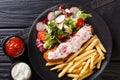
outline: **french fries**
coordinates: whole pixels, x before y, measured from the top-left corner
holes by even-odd
[[[68,74],[67,76],[72,78],[76,78],[80,76],[76,74]]]
[[[46,63],[46,66],[55,66],[50,69],[51,70],[56,70],[60,72],[58,75],[58,78],[60,78],[64,76],[66,73],[68,77],[72,78],[72,80],[82,80],[89,76],[94,72],[93,69],[100,69],[102,62],[105,58],[104,53],[106,53],[107,52],[103,45],[102,44],[100,40],[97,36],[98,35],[95,35],[90,39],[82,46],[80,50],[79,50],[75,53],[70,56],[67,60],[63,62],[63,61],[55,63]]]
[[[90,50],[94,48],[93,47],[97,44],[98,40],[96,39],[94,40],[93,41],[86,49],[86,50]]]
[[[83,74],[84,74],[88,67],[90,63],[90,59],[88,59],[87,62],[84,67],[80,73]]]
[[[73,62],[70,62],[59,74],[58,76],[59,78],[63,76],[67,71],[73,64]]]
[[[107,52],[103,45],[102,44],[100,40],[97,36],[98,35],[94,36],[98,39],[98,45],[105,54]]]
[[[51,66],[59,64],[62,64],[64,62],[62,61],[60,62],[54,62],[56,63],[50,62],[46,63],[46,66]]]
[[[82,54],[74,59],[76,61],[77,61],[83,58],[92,53],[96,51],[97,50],[94,49],[86,51],[84,54]]]
[[[100,69],[100,67],[102,60],[100,60],[97,64],[97,69]]]
[[[66,65],[67,64],[60,64],[50,69],[51,71],[54,70],[59,69]]]
[[[96,45],[96,48],[99,54],[102,56],[104,55],[102,51],[98,45]]]
[[[76,80],[82,80],[86,78],[92,74],[94,72],[92,71],[86,71],[83,76],[79,76],[81,77]]]
[[[94,64],[94,60],[95,56],[91,56],[90,60],[91,58],[90,65],[90,69],[91,71],[94,65],[93,62]]]

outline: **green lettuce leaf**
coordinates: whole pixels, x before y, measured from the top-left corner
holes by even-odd
[[[92,15],[88,13],[84,13],[83,11],[78,11],[76,15],[77,18],[83,18],[84,20],[89,17],[92,17]]]

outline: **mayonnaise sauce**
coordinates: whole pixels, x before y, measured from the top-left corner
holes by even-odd
[[[74,53],[79,49],[81,48],[82,44],[84,44],[89,38],[90,40],[90,38],[92,35],[91,29],[92,29],[90,25],[84,25],[83,27],[79,29],[79,30],[74,37],[72,37],[66,42],[64,42],[60,44],[59,45],[55,51],[51,52],[48,53],[48,59],[55,59],[64,58],[68,56],[69,54]]]
[[[29,80],[29,79],[31,75],[31,70],[29,66],[25,63],[21,62],[17,63],[13,66],[13,67],[11,71],[11,75],[14,80]]]

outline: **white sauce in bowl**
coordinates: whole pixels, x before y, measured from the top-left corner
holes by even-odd
[[[29,66],[25,63],[23,62],[18,62],[20,63],[16,63],[11,70],[11,75],[14,80],[29,80],[29,79],[31,75],[31,70]]]

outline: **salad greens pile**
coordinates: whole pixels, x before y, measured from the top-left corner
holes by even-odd
[[[43,35],[44,34],[41,34],[37,35],[37,38],[41,40],[43,44],[43,47],[46,49],[50,49],[53,45],[57,43],[61,43],[62,39],[63,39],[68,36],[71,36],[73,32],[74,32],[81,28],[84,24],[84,20],[86,20],[86,18],[91,17],[92,17],[91,14],[86,13],[78,8],[79,7],[72,7],[69,9],[60,9],[49,13],[47,17],[47,21],[45,22],[46,23],[42,22],[42,25],[36,26],[38,28],[36,28],[38,32],[42,31],[44,30],[45,32],[43,37]],[[44,36],[45,38],[43,41],[43,38]],[[41,27],[45,27],[46,28],[41,28]]]

